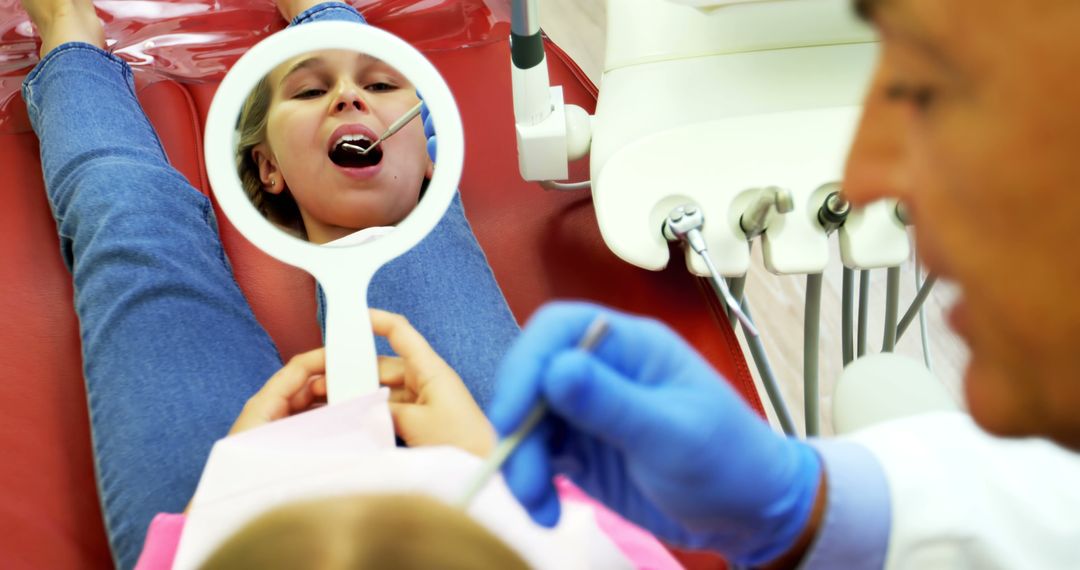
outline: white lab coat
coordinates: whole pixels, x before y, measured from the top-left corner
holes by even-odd
[[[1080,454],[1039,439],[1009,440],[992,437],[979,429],[967,414],[957,412],[937,412],[888,422],[867,428],[848,436],[869,448],[883,466],[890,487],[892,524],[886,563],[888,569],[986,568],[1051,570],[1056,569],[1080,569]]]

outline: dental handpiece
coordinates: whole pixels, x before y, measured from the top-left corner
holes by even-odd
[[[526,418],[516,430],[500,442],[496,448],[485,461],[457,503],[460,508],[465,509],[469,506],[479,491],[485,487],[490,479],[501,467],[526,436],[536,427],[547,411],[547,406],[541,401],[533,406]],[[599,315],[590,324],[577,346],[578,350],[592,351],[608,331],[608,322],[604,316]]]
[[[752,336],[756,337],[760,335],[752,321],[741,308],[739,301],[733,297],[725,281],[716,268],[708,254],[706,242],[701,232],[704,222],[704,216],[699,208],[690,204],[674,208],[663,224],[664,237],[671,241],[682,241],[688,244],[692,250],[700,256],[706,265],[710,274],[710,282],[715,290],[730,310],[745,328],[746,332]]]
[[[420,114],[424,103],[421,101],[388,127],[386,131],[380,136],[370,145],[366,148],[362,148],[352,143],[348,142],[344,143],[343,146],[348,146],[362,155],[366,155],[369,151],[373,149],[391,136],[399,131],[406,125]]]

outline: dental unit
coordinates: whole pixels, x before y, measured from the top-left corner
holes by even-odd
[[[591,190],[598,226],[609,249],[627,263],[656,272],[670,263],[670,243],[683,244],[689,272],[707,279],[734,325],[739,324],[782,429],[796,433],[755,326],[744,290],[753,241],[760,238],[765,269],[777,275],[807,275],[803,365],[807,435],[818,434],[818,363],[822,277],[830,258],[829,239],[836,233],[843,267],[842,345],[844,366],[866,353],[870,270],[887,269],[886,320],[882,351],[891,351],[920,310],[936,279],[919,279],[919,294],[903,317],[899,318],[899,269],[912,253],[904,210],[896,201],[881,201],[855,209],[843,197],[842,173],[877,50],[875,34],[852,16],[848,0],[620,0],[607,3],[607,46],[595,114],[564,102],[562,88],[550,85],[540,29],[538,0],[512,1],[511,70],[520,174],[550,190]],[[570,162],[588,156],[590,160],[589,181],[567,181]],[[858,313],[855,308],[855,272],[860,273]]]

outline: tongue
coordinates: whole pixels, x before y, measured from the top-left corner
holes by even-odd
[[[376,165],[381,161],[383,153],[380,147],[375,148],[371,150],[366,154],[361,153],[362,149],[372,144],[367,141],[359,141],[354,143],[343,143],[335,146],[329,154],[329,158],[338,166],[350,168],[362,168]]]

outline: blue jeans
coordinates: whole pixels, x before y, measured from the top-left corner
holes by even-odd
[[[157,136],[136,100],[131,69],[119,59],[88,44],[67,43],[48,53],[27,78],[22,91],[40,146],[45,186],[60,236],[62,254],[73,275],[76,312],[79,318],[96,471],[109,539],[118,567],[129,568],[136,562],[150,519],[158,512],[180,512],[191,497],[212,444],[225,434],[246,400],[282,365],[278,350],[253,314],[235,281],[221,244],[211,203],[169,164]],[[440,223],[422,243],[378,272],[369,292],[370,305],[405,314],[461,376],[483,406],[490,397],[495,367],[518,330],[465,217],[458,197]],[[340,4],[322,4],[301,15],[296,23],[324,19],[363,21],[355,11]]]

